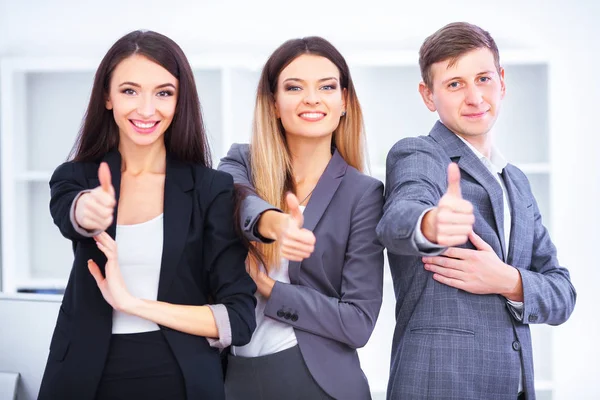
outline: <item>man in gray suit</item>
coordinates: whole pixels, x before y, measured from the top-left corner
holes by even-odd
[[[489,33],[476,26],[464,23],[453,23],[444,27],[426,39],[420,50],[421,83],[419,89],[426,106],[440,117],[428,136],[403,139],[388,154],[384,214],[377,228],[378,237],[388,250],[396,297],[396,320],[387,399],[535,399],[530,323],[560,324],[568,319],[574,307],[576,295],[567,270],[559,265],[555,248],[542,221],[538,207],[525,174],[504,160],[492,143],[491,133],[505,92],[504,71],[500,66],[497,46]]]

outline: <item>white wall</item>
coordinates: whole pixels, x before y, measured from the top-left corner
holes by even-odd
[[[600,2],[593,0],[504,1],[498,2],[430,0],[426,2],[374,1],[299,2],[267,1],[185,1],[170,2],[151,0],[138,1],[108,0],[93,2],[62,0],[0,0],[0,55],[88,55],[100,57],[117,38],[128,31],[140,28],[152,29],[170,36],[190,55],[204,50],[235,49],[257,50],[265,54],[285,39],[306,35],[323,35],[345,52],[364,46],[383,46],[417,50],[424,37],[450,21],[463,20],[478,24],[491,32],[501,48],[518,47],[542,49],[553,55],[550,73],[551,157],[554,164],[552,187],[553,235],[562,263],[570,269],[578,295],[577,305],[570,322],[554,330],[556,399],[600,399],[600,349],[595,340],[600,327],[596,303],[600,300],[596,286],[600,279],[594,246],[600,239],[597,228],[600,221],[600,212],[597,205],[600,194],[600,135],[597,126],[600,85],[597,70],[600,60]]]

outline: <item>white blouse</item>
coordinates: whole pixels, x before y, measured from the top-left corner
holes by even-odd
[[[136,297],[149,300],[157,300],[163,244],[163,213],[151,220],[139,224],[129,225],[117,225],[116,239],[118,247],[118,261],[124,281],[130,293]],[[113,310],[112,334],[138,333],[159,330],[159,326],[151,321],[119,311]]]

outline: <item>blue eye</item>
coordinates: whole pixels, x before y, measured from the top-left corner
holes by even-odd
[[[482,76],[484,77],[480,77],[480,82],[487,82],[491,80],[491,78],[486,76]]]
[[[325,85],[320,89],[329,90],[333,90],[337,89],[337,86],[333,84],[328,84],[330,85]]]
[[[455,89],[459,87],[459,82],[452,82],[447,86],[450,88]]]
[[[301,89],[301,87],[297,86],[286,86],[285,89],[287,91],[300,91]]]

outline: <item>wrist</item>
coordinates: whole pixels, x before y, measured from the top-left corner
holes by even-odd
[[[139,316],[139,313],[144,304],[144,300],[131,295],[129,295],[117,306],[117,310],[131,315]]]
[[[438,209],[435,207],[427,212],[423,217],[420,228],[423,235],[429,242],[433,243],[437,243],[437,237],[434,220],[435,221]]]
[[[504,286],[503,293],[499,293],[507,299],[512,301],[523,302],[523,294],[522,279],[519,271],[515,268],[509,265],[505,264],[508,273],[507,275],[506,282]]]
[[[286,215],[278,211],[274,210],[267,210],[259,217],[258,224],[258,230],[259,234],[265,238],[273,240],[277,240],[280,236],[286,219]]]
[[[264,297],[269,298],[272,292],[273,288],[275,284],[275,280],[269,277],[268,275],[264,274],[260,274],[260,280],[257,284],[260,288],[260,290],[259,290]]]
[[[82,205],[81,200],[89,193],[82,193],[75,199],[75,203],[73,206],[73,214],[75,222],[78,226],[87,229],[86,227],[82,225],[81,220],[81,216],[80,218],[79,213],[81,210]]]

